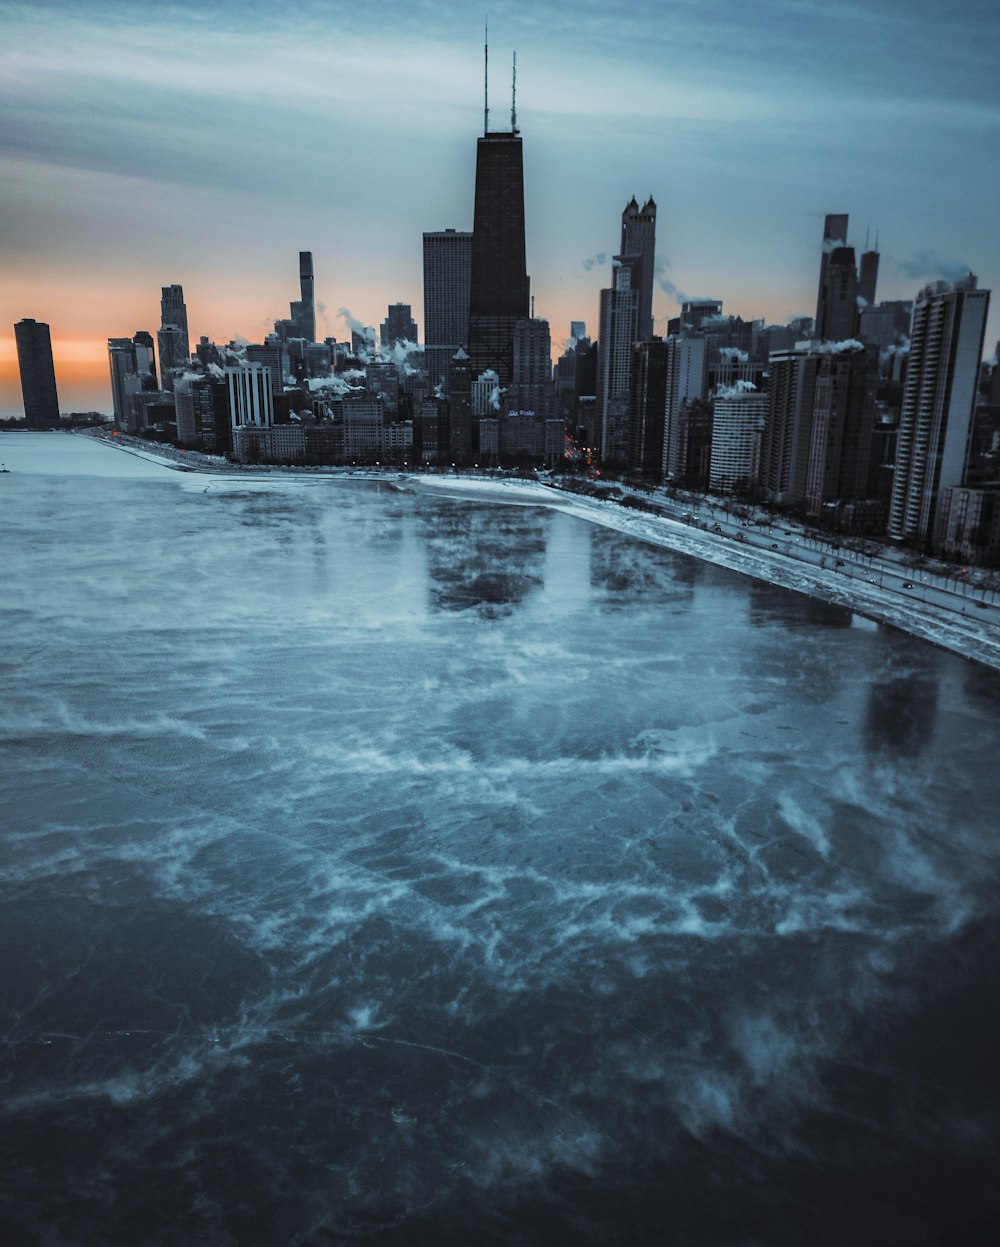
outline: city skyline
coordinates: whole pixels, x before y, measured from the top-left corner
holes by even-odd
[[[378,31],[358,32],[342,8],[306,4],[293,18],[257,5],[215,6],[211,19],[186,4],[168,6],[107,48],[108,26],[126,11],[120,4],[90,5],[85,16],[55,1],[32,6],[0,5],[0,26],[10,34],[3,57],[5,220],[3,313],[9,326],[26,316],[50,324],[62,409],[110,409],[106,340],[156,327],[156,293],[163,285],[183,284],[190,309],[191,337],[262,339],[295,294],[295,252],[314,253],[318,336],[346,336],[340,308],[376,326],[391,303],[409,303],[422,327],[421,234],[473,225],[474,142],[482,131],[482,31],[447,2],[416,12],[391,4]],[[659,209],[654,317],[660,333],[682,294],[723,299],[726,312],[775,321],[813,312],[817,239],[828,212],[851,213],[851,243],[860,254],[868,224],[881,232],[879,298],[913,298],[927,281],[974,271],[987,289],[999,282],[986,150],[1000,125],[988,51],[1000,20],[989,4],[968,5],[962,28],[937,38],[929,4],[889,4],[876,16],[842,3],[819,10],[801,0],[704,15],[688,4],[611,13],[598,5],[535,6],[531,21],[512,6],[491,6],[491,124],[506,124],[511,50],[518,50],[520,128],[524,137],[527,263],[538,315],[550,321],[557,350],[573,318],[597,330],[599,290],[608,286],[622,203],[652,194]],[[13,334],[7,330],[0,351],[0,410],[21,410]],[[987,353],[999,333],[995,309],[986,330]]]

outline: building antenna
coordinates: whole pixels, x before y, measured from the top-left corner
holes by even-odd
[[[511,119],[511,132],[517,134],[516,111],[516,50],[513,54],[512,98]]]
[[[875,244],[875,251],[878,252],[879,250],[879,231],[876,227]]]
[[[484,18],[484,134],[489,133],[488,108],[488,13]]]
[[[535,318],[535,297],[533,293],[531,296],[531,319],[534,320]]]
[[[866,254],[869,250],[870,228],[870,223],[866,226],[865,249]]]

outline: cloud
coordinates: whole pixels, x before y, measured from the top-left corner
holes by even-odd
[[[934,252],[928,250],[918,252],[908,259],[898,260],[896,266],[899,272],[915,280],[926,279],[945,279],[954,281],[964,279],[973,271],[968,264],[942,259]]]
[[[595,267],[603,267],[608,263],[609,259],[608,254],[604,252],[600,252],[594,256],[586,258],[582,261],[582,265],[585,270],[590,271]]]

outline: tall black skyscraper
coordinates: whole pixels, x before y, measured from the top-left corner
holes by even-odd
[[[26,318],[14,326],[26,423],[28,427],[38,429],[59,427],[59,409],[51,345],[49,325]]]
[[[488,126],[477,144],[477,164],[470,282],[469,349],[474,377],[491,367],[498,373],[501,387],[509,385],[512,377],[514,328],[518,320],[529,317],[529,279],[526,272],[522,141],[516,125],[516,112],[512,106],[510,131],[489,131]]]
[[[472,233],[447,229],[442,231],[425,232],[423,236],[423,268],[425,364],[431,386],[446,384],[451,360],[457,350],[466,346],[469,327],[469,300]]]
[[[302,338],[311,343],[316,341],[316,329],[313,260],[311,252],[303,251],[299,253],[300,300],[290,303],[290,310],[294,336]]]

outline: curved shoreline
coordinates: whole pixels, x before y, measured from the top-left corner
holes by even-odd
[[[846,608],[873,621],[893,627],[963,657],[1000,671],[1000,622],[962,614],[903,595],[899,592],[811,565],[789,554],[750,548],[729,537],[698,529],[676,520],[624,509],[613,502],[568,493],[547,485],[513,479],[479,482],[407,475],[406,482],[430,490],[510,503],[545,505],[644,541]],[[512,491],[521,494],[521,499],[502,496]]]
[[[630,536],[847,609],[876,622],[893,627],[962,657],[1000,672],[1000,609],[976,618],[831,569],[817,567],[789,553],[747,546],[724,534],[714,533],[667,517],[625,509],[612,501],[571,493],[541,482],[510,478],[463,477],[370,469],[315,471],[287,466],[266,471],[178,460],[157,452],[98,437],[99,442],[184,473],[273,481],[298,477],[314,480],[349,481],[385,481],[405,489],[420,489],[509,505],[543,505]]]

